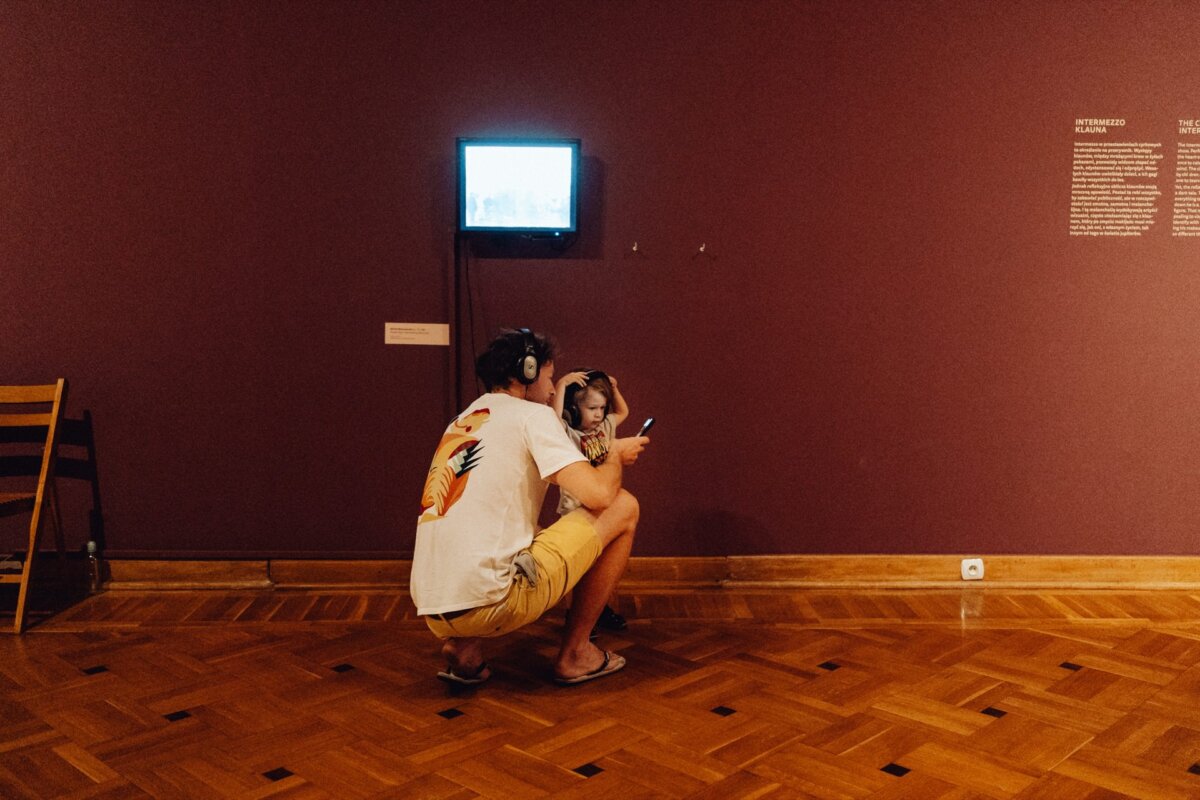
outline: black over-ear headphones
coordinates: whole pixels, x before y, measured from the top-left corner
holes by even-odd
[[[523,338],[523,352],[517,363],[516,379],[523,385],[530,385],[537,381],[540,366],[535,353],[535,342],[532,332],[527,328],[520,328],[519,331]]]

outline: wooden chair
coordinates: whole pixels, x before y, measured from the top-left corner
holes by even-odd
[[[38,552],[44,513],[49,512],[55,532],[60,561],[64,560],[65,550],[54,479],[58,445],[67,392],[67,380],[59,379],[54,385],[0,386],[0,477],[30,477],[30,484],[21,491],[0,491],[0,517],[28,513],[30,518],[27,550],[19,573],[0,572],[0,583],[20,583],[13,631],[19,635],[23,630],[31,575]],[[35,447],[39,452],[29,452]]]

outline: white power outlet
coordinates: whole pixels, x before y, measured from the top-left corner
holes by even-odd
[[[968,558],[961,561],[961,576],[963,580],[983,580],[985,572],[983,558]]]

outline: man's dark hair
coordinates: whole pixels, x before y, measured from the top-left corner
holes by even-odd
[[[519,330],[505,329],[476,357],[476,374],[485,386],[485,391],[507,387],[513,379],[517,379],[521,372],[521,362],[525,355],[527,341],[532,344],[533,354],[538,364],[539,369],[546,363],[555,359],[557,352],[556,344],[549,337],[533,332],[526,334]]]

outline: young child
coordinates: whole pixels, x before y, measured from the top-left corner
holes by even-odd
[[[603,463],[607,457],[610,443],[615,437],[616,428],[627,418],[629,411],[626,401],[620,393],[616,378],[598,370],[578,369],[567,373],[558,381],[552,404],[562,418],[567,433],[594,467]],[[624,618],[606,604],[597,622],[597,627],[615,631],[624,630],[627,626]],[[580,502],[566,491],[561,491],[557,512],[561,517],[581,506]]]

